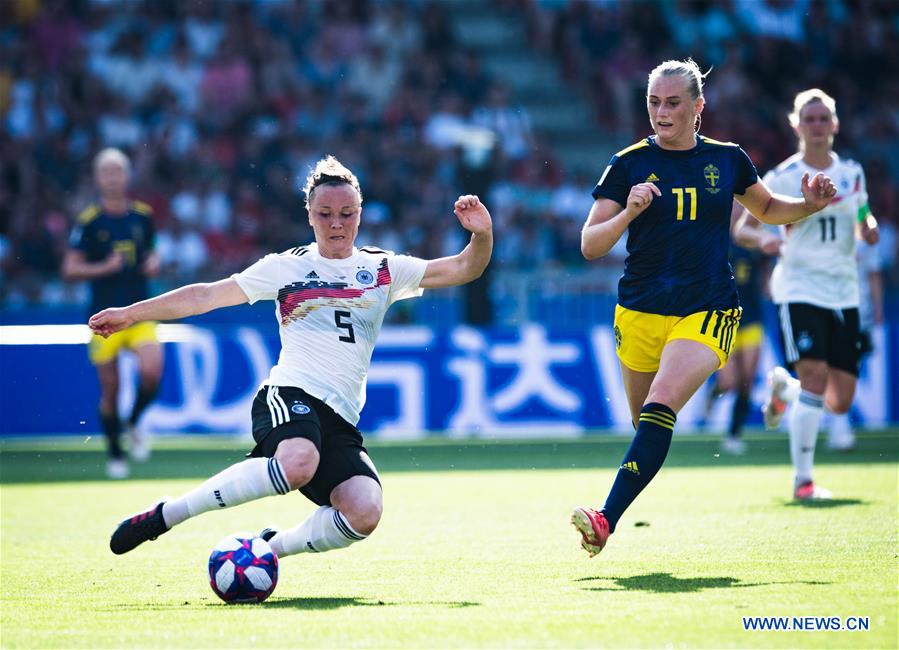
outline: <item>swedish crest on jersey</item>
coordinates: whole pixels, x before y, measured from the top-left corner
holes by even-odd
[[[705,188],[708,193],[717,194],[722,189],[719,187],[720,177],[720,171],[714,164],[709,164],[704,168],[703,173],[705,179],[709,186]]]

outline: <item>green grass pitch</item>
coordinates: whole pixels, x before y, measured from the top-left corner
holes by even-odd
[[[677,437],[665,467],[625,516],[602,555],[588,560],[568,519],[572,505],[602,503],[628,440],[595,435],[573,441],[372,443],[370,448],[385,486],[385,514],[372,538],[341,552],[284,558],[276,591],[263,605],[224,605],[211,592],[204,572],[208,553],[218,539],[234,531],[257,531],[270,523],[291,527],[315,507],[296,493],[201,516],[122,557],[109,553],[108,538],[117,521],[165,494],[178,494],[241,457],[244,445],[223,439],[167,439],[130,482],[101,481],[103,457],[98,442],[0,442],[0,549],[2,553],[0,643],[4,648],[635,647],[721,647],[896,648],[897,640],[897,430],[864,433],[854,454],[838,455],[819,448],[817,478],[839,498],[826,506],[802,506],[789,500],[791,481],[786,436],[749,436],[750,454],[736,459],[717,455],[717,441],[708,437]],[[746,632],[742,616],[869,616],[869,631]]]

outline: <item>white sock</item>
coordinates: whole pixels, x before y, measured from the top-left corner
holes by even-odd
[[[791,459],[794,467],[796,485],[811,481],[815,447],[820,422],[823,412],[824,396],[802,391],[790,414],[789,421],[789,430]]]
[[[829,439],[832,441],[842,441],[853,438],[853,433],[848,412],[843,414],[830,413],[829,424]]]
[[[356,532],[342,514],[331,506],[321,506],[308,519],[294,528],[278,533],[269,542],[272,548],[279,557],[306,552],[322,552],[344,548],[367,537]]]
[[[231,466],[180,497],[166,502],[163,508],[163,517],[167,526],[171,527],[180,523],[193,516],[212,510],[234,506],[256,499],[277,494],[285,494],[291,490],[279,461],[274,458],[252,458]]]

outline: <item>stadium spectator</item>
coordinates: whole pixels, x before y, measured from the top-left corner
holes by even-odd
[[[624,385],[636,433],[602,509],[575,508],[571,520],[582,537],[582,546],[592,557],[602,550],[622,514],[658,472],[668,452],[678,412],[714,371],[725,365],[740,318],[739,300],[727,258],[733,200],[737,201],[765,224],[794,223],[827,206],[837,191],[830,180],[821,174],[799,180],[802,199],[772,193],[758,178],[754,165],[738,145],[716,141],[697,134],[705,104],[702,72],[692,60],[663,62],[651,71],[647,86],[647,109],[654,134],[615,154],[593,191],[594,202],[582,232],[581,251],[588,260],[605,255],[627,230],[628,257],[620,286],[613,327]]]
[[[472,234],[462,253],[430,261],[409,256],[395,256],[377,248],[355,247],[362,210],[362,196],[357,176],[331,156],[316,163],[305,184],[306,206],[316,243],[269,255],[242,272],[215,283],[191,285],[126,307],[105,309],[90,318],[90,327],[104,338],[142,321],[178,318],[263,299],[278,301],[282,346],[280,358],[252,405],[253,434],[256,444],[249,459],[228,468],[177,499],[162,501],[144,514],[123,520],[111,537],[110,549],[120,555],[201,513],[299,489],[309,499],[320,506],[307,521],[282,533],[269,529],[261,533],[278,556],[342,549],[369,536],[378,524],[383,510],[380,480],[356,426],[365,398],[365,385],[372,352],[385,312],[393,302],[421,295],[423,289],[457,286],[479,278],[490,260],[493,239],[490,214],[475,195],[459,196],[453,209],[461,225]]]
[[[39,194],[52,210],[77,215],[91,199],[91,176],[82,174],[95,151],[110,144],[126,147],[135,167],[134,195],[152,204],[160,232],[168,227],[169,202],[180,190],[200,195],[204,184],[213,181],[234,205],[240,181],[252,169],[264,215],[285,211],[283,187],[269,188],[271,165],[290,169],[290,197],[295,199],[309,167],[326,151],[351,146],[360,174],[382,168],[390,186],[403,188],[403,198],[391,207],[390,224],[402,251],[424,254],[428,239],[420,233],[429,223],[417,206],[443,201],[425,195],[436,186],[458,196],[467,165],[489,170],[490,185],[514,183],[531,160],[540,165],[563,145],[543,132],[535,107],[546,100],[539,89],[523,88],[502,68],[509,55],[503,43],[471,43],[471,35],[459,34],[470,18],[454,3],[357,0],[351,3],[237,2],[105,2],[13,4],[0,30],[0,178],[8,204],[7,247],[13,257],[21,221],[35,221],[34,200]],[[801,87],[819,85],[832,91],[853,121],[840,135],[840,149],[860,161],[870,175],[872,209],[890,218],[896,213],[897,180],[889,170],[899,168],[899,126],[890,109],[898,100],[893,79],[899,77],[895,6],[890,3],[811,2],[799,25],[807,37],[800,41],[756,36],[738,3],[532,1],[494,1],[490,9],[532,26],[533,46],[525,55],[555,64],[571,93],[591,103],[595,120],[582,126],[619,143],[631,142],[643,132],[642,122],[634,118],[643,102],[645,70],[660,58],[691,55],[719,72],[708,100],[730,109],[709,116],[704,131],[715,138],[742,142],[756,165],[769,169],[788,155],[791,133],[779,118],[781,105]],[[467,120],[495,80],[507,85],[509,105],[530,111],[531,143],[520,159],[501,157],[482,143],[466,153],[485,157],[480,162],[426,145],[424,131],[450,92],[461,98],[461,115]],[[375,102],[347,89],[347,71],[360,68],[370,46],[379,44],[401,70],[396,85],[379,90]],[[7,307],[44,302],[41,290],[23,291],[21,265],[8,258],[9,275],[0,286],[0,303]],[[497,231],[509,227],[511,239],[525,241],[518,229],[533,220],[550,230],[558,211],[523,205],[528,220],[498,221]],[[226,98],[222,106],[204,103],[201,87],[211,65],[217,95]],[[567,162],[561,183],[585,172],[594,181],[598,170]],[[168,288],[188,281],[169,265],[156,282]],[[896,257],[890,223],[884,223],[884,260]],[[672,23],[679,14],[701,27],[702,39]],[[554,266],[559,258],[575,272],[584,272],[584,262],[569,254],[545,262]],[[793,9],[794,0],[779,0],[749,11]],[[198,277],[210,279],[223,269],[212,256]],[[898,266],[887,264],[888,292],[899,284]],[[80,287],[65,287],[64,300],[77,301],[86,294]],[[200,215],[201,234],[225,228]],[[253,261],[234,257],[232,272]],[[219,67],[224,52],[239,63]],[[515,254],[496,262],[500,274],[507,258],[514,267]],[[240,250],[253,251],[263,248],[258,240]],[[261,140],[261,148],[243,145],[246,139]]]

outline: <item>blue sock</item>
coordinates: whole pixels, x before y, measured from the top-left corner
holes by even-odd
[[[641,410],[636,433],[631,445],[624,457],[613,485],[602,511],[609,523],[610,532],[614,532],[617,523],[623,513],[661,468],[670,447],[676,415],[668,406],[658,403],[648,403]]]

